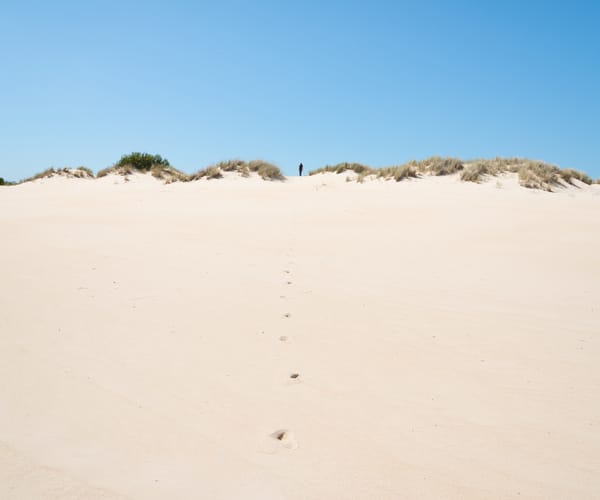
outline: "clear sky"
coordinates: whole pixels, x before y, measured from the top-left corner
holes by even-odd
[[[524,156],[583,170],[594,177],[600,177],[600,2],[594,1],[351,1],[126,1],[50,1],[4,0],[0,2],[0,176],[15,181],[46,168],[84,165],[96,170],[113,164],[122,154],[137,151],[162,154],[176,167],[191,173],[217,160],[262,158],[276,163],[292,175],[301,160],[307,169],[349,160],[381,167],[434,155],[463,157]]]

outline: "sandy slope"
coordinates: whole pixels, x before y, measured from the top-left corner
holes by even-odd
[[[345,183],[344,176],[326,175],[272,183],[251,179],[163,185],[149,178],[116,184],[112,177],[94,181],[53,179],[0,190],[1,277],[0,296],[0,499],[413,499],[496,499],[500,498],[593,499],[600,492],[600,185],[551,194],[519,188],[511,177],[477,186],[446,177],[404,182]]]

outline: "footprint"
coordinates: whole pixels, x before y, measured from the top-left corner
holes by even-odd
[[[287,429],[280,429],[272,433],[263,435],[259,443],[260,450],[264,453],[272,455],[279,453],[284,453],[289,452],[286,450],[294,450],[298,448],[298,444],[294,436],[293,432]]]
[[[292,285],[292,282],[291,281],[287,281],[286,284],[288,285]]]
[[[287,312],[289,313],[285,313],[284,316],[283,314],[284,318],[289,318],[291,317],[291,313]]]
[[[282,429],[274,432],[270,434],[271,439],[277,443],[282,447],[291,450],[298,448],[297,440],[296,442],[292,431],[286,429]]]
[[[281,342],[286,342],[288,339],[288,337],[286,336],[280,336],[279,339]]]

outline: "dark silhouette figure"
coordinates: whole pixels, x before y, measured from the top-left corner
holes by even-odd
[[[303,165],[301,162],[299,165],[299,175],[302,176],[303,170]]]

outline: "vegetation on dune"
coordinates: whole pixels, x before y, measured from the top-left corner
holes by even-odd
[[[404,165],[380,168],[375,170],[377,177],[385,179],[392,179],[398,182],[405,179],[410,178],[417,178],[417,170],[414,164],[409,163]]]
[[[561,175],[564,180],[569,184],[573,184],[572,180],[574,179],[586,184],[590,185],[594,182],[588,175],[580,171],[573,169],[568,168],[561,171]]]
[[[575,180],[589,185],[594,182],[589,176],[582,172],[572,169],[561,169],[555,166],[539,161],[520,158],[502,158],[482,159],[466,161],[456,158],[445,158],[434,156],[420,161],[413,160],[401,166],[374,168],[355,163],[342,163],[335,165],[322,167],[311,171],[309,175],[329,172],[339,174],[351,171],[358,175],[345,177],[347,182],[354,181],[361,183],[369,177],[397,181],[427,175],[441,176],[446,175],[459,174],[462,181],[479,183],[489,177],[507,173],[517,174],[519,182],[524,187],[549,191],[558,186],[573,185]]]
[[[185,182],[189,180],[189,176],[183,172],[180,171],[170,165],[169,161],[158,154],[154,155],[146,153],[135,152],[127,155],[123,155],[119,161],[112,166],[99,171],[97,177],[101,178],[111,174],[126,176],[136,173],[149,173],[154,177],[158,179],[163,180],[167,183],[178,182]]]
[[[460,175],[460,179],[464,181],[477,183],[481,181],[486,175],[493,175],[494,170],[493,170],[487,165],[481,161],[476,162],[467,166],[461,171]]]
[[[551,192],[557,187],[576,186],[595,184],[600,184],[600,179],[594,180],[583,172],[570,168],[563,169],[541,161],[515,157],[505,158],[478,159],[466,161],[456,158],[447,158],[434,156],[421,160],[412,160],[402,165],[374,168],[360,163],[344,162],[333,165],[327,165],[309,172],[310,176],[322,173],[346,174],[346,182],[361,182],[370,179],[393,180],[397,182],[407,179],[430,175],[439,176],[458,174],[462,181],[479,183],[491,177],[509,173],[515,174],[520,185],[527,188],[544,190]],[[225,173],[236,173],[246,178],[254,173],[265,180],[286,180],[278,166],[262,160],[247,161],[234,159],[216,163],[189,175],[172,167],[167,159],[159,155],[135,152],[124,156],[112,166],[99,171],[97,177],[103,177],[109,174],[114,174],[126,176],[136,173],[147,173],[167,183],[204,179],[210,180],[222,178]],[[26,182],[57,176],[91,179],[95,177],[92,171],[84,166],[75,168],[49,168],[21,181]],[[9,185],[16,184],[0,178],[0,185]]]
[[[416,166],[419,171],[423,173],[438,176],[450,175],[461,171],[464,167],[462,160],[455,158],[443,158],[438,156],[434,156],[416,163]]]
[[[523,186],[528,188],[545,190],[551,192],[553,187],[559,185],[561,177],[559,168],[542,162],[532,162],[519,167],[518,174],[519,183]]]
[[[169,161],[157,154],[153,155],[146,153],[134,152],[127,155],[123,155],[119,161],[114,166],[121,167],[128,166],[136,170],[147,171],[156,166],[170,167]]]
[[[347,172],[348,171],[352,171],[358,174],[364,174],[368,175],[374,170],[370,167],[362,164],[356,163],[352,163],[344,162],[332,166],[328,165],[309,172],[309,175],[313,175],[330,172],[338,174]]]
[[[205,178],[209,180],[214,179],[218,179],[223,177],[223,172],[235,172],[244,177],[248,177],[251,173],[255,173],[265,180],[286,180],[280,169],[280,168],[273,164],[260,160],[253,160],[249,162],[237,159],[220,162],[209,166],[191,175],[189,180],[197,180]]]
[[[76,168],[71,168],[67,167],[58,169],[50,168],[36,174],[21,181],[23,183],[45,178],[51,178],[55,176],[59,176],[71,178],[90,179],[94,179],[94,174],[92,170],[86,167],[81,166]]]

